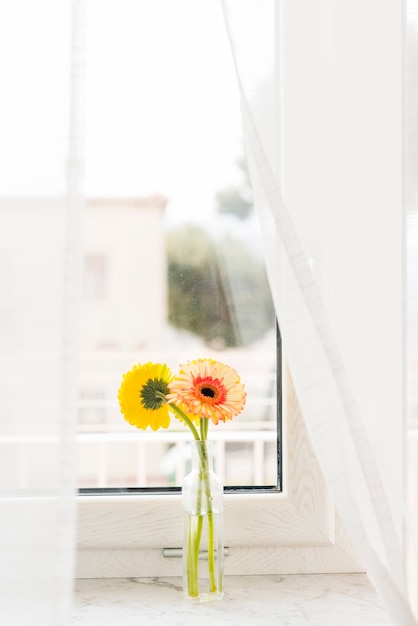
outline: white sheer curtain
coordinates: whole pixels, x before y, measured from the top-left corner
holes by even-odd
[[[358,0],[224,0],[224,7],[242,92],[242,110],[256,202],[265,238],[268,267],[287,359],[314,448],[341,515],[358,548],[368,575],[379,591],[395,626],[415,626],[417,609],[417,449],[411,424],[416,423],[416,355],[414,338],[417,325],[415,244],[416,201],[414,96],[416,92],[414,2],[406,5],[408,29],[404,29],[405,7],[402,2]],[[74,553],[74,496],[73,447],[79,292],[79,246],[82,170],[82,0],[3,0],[0,5],[0,272],[1,280],[0,369],[0,602],[2,618],[9,626],[66,624],[70,616]],[[403,103],[405,58],[408,71],[406,119]],[[405,172],[404,136],[409,149]],[[405,260],[408,264],[408,290],[405,281]],[[406,216],[411,230],[405,237]]]
[[[78,241],[80,229],[81,137],[80,97],[82,81],[82,44],[79,31],[81,2],[68,0],[3,0],[0,5],[0,271],[1,278],[0,331],[0,556],[0,601],[2,621],[10,626],[36,625],[45,626],[69,623],[71,607],[75,534],[75,501],[72,442],[75,428],[75,374],[79,293]]]
[[[405,465],[407,423],[406,406],[406,370],[405,332],[406,258],[404,179],[404,141],[406,125],[403,105],[405,48],[404,7],[402,2],[312,0],[224,0],[223,6],[240,84],[244,130],[256,205],[264,235],[267,264],[286,356],[314,449],[339,511],[362,559],[363,567],[381,595],[395,626],[416,626],[417,555],[412,510],[416,503],[416,476],[411,465]]]

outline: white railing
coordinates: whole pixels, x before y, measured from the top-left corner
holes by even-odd
[[[187,471],[190,459],[187,446],[191,436],[188,432],[157,431],[131,434],[119,433],[81,433],[77,435],[78,460],[78,478],[79,486],[106,488],[110,486],[137,487],[158,486],[167,486],[180,485]],[[210,438],[215,444],[216,472],[230,485],[231,476],[236,476],[242,469],[248,485],[265,485],[266,481],[271,484],[277,475],[277,452],[267,454],[267,443],[276,451],[277,431],[266,430],[226,431],[213,431]],[[123,483],[117,485],[118,470],[114,452],[120,446],[125,468]],[[162,469],[150,478],[153,459],[152,446],[160,446],[161,460],[158,464]],[[228,463],[226,456],[226,449],[229,443],[238,444],[246,444],[246,449],[228,453]],[[127,455],[129,446],[131,454]],[[92,465],[91,458],[95,459]]]

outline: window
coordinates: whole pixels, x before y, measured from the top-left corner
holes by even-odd
[[[278,440],[280,371],[280,348],[275,316],[264,265],[239,120],[236,115],[238,94],[220,9],[207,2],[202,15],[193,14],[206,29],[203,43],[187,28],[180,38],[169,22],[161,24],[161,10],[181,27],[181,10],[190,10],[191,2],[125,2],[123,12],[116,0],[90,0],[87,43],[87,195],[84,225],[85,260],[78,446],[78,482],[80,489],[109,489],[178,487],[188,464],[187,429],[174,418],[168,431],[149,432],[135,431],[121,417],[116,395],[123,373],[139,362],[167,362],[174,372],[182,362],[207,356],[235,366],[247,388],[247,404],[241,416],[227,424],[220,424],[210,433],[217,443],[219,470],[227,486],[280,488],[280,453]],[[209,54],[209,43],[215,35],[219,48],[216,55]],[[209,84],[202,78],[210,63],[213,67]],[[196,48],[196,59],[190,59],[190,44]],[[197,117],[205,115],[206,124]]]
[[[249,343],[263,339],[246,335],[252,328],[249,320],[260,313],[248,291],[245,272],[239,275],[231,233],[254,243],[256,226],[245,219],[251,203],[245,183],[245,168],[233,168],[223,160],[227,152],[241,158],[237,94],[231,95],[233,72],[224,81],[216,67],[217,54],[223,51],[222,66],[228,65],[229,54],[219,7],[214,2],[125,2],[123,8],[115,1],[89,0],[89,24],[100,23],[101,32],[88,33],[91,45],[95,35],[102,42],[88,58],[88,82],[98,95],[94,104],[91,99],[87,123],[93,120],[93,128],[88,129],[89,211],[101,206],[104,216],[113,210],[135,213],[130,217],[139,222],[141,210],[153,213],[153,227],[136,226],[137,236],[149,240],[162,227],[164,211],[170,230],[193,227],[182,240],[179,232],[176,243],[167,234],[165,251],[151,245],[148,266],[129,252],[124,234],[111,231],[122,247],[124,271],[116,272],[116,280],[136,284],[131,268],[136,265],[144,282],[131,292],[132,304],[138,291],[149,298],[146,307],[124,307],[124,323],[113,324],[114,335],[107,338],[96,356],[90,352],[94,367],[84,363],[86,380],[101,376],[108,380],[132,365],[128,348],[136,328],[134,356],[147,349],[146,342],[151,342],[150,361],[162,353],[167,360],[167,335],[159,336],[158,325],[144,335],[144,319],[150,315],[150,325],[162,314],[165,321],[173,300],[180,299],[175,320],[171,319],[187,343],[191,338],[182,327],[182,316],[191,312],[181,308],[188,279],[180,267],[184,266],[192,276],[198,254],[211,249],[214,235],[219,236],[220,215],[232,230],[226,231],[225,244],[216,256],[216,263],[206,264],[206,278],[218,287],[211,294],[220,311],[224,302],[228,314],[204,324],[204,341],[223,355],[230,337]],[[279,368],[284,374],[276,394],[276,376],[268,379],[269,393],[283,398],[281,469],[283,473],[283,489],[235,490],[225,493],[225,544],[229,549],[225,573],[296,573],[318,571],[359,571],[351,547],[343,532],[308,441],[298,403],[280,353]],[[77,574],[84,577],[109,576],[150,576],[180,574],[182,560],[164,557],[164,548],[181,546],[180,494],[148,492],[139,495],[126,490],[124,494],[82,495],[79,499],[79,548]],[[161,305],[150,302],[149,267],[163,272],[168,265],[170,280],[160,284],[161,292],[151,294]],[[249,379],[256,386],[260,382],[260,399],[265,393],[265,381],[259,362],[252,357]],[[143,74],[117,62],[115,49],[144,62]],[[234,455],[248,456],[248,441],[225,442],[231,467]],[[203,235],[200,227],[206,210],[213,215],[216,198],[219,218],[212,222],[209,241]],[[110,348],[117,354],[118,345],[125,351],[112,371],[106,371],[103,356]],[[171,191],[153,178],[149,164],[156,164],[160,176],[165,166],[171,174]],[[186,31],[189,38],[180,37],[174,25],[183,22],[182,11],[196,26]],[[269,354],[278,359],[274,324],[269,337]],[[221,172],[218,184],[208,184],[202,173]],[[208,37],[203,58],[189,53]],[[146,19],[133,18],[129,11],[147,7]],[[152,9],[165,17],[152,32]],[[176,40],[169,53],[161,53],[172,32]],[[174,273],[184,279],[177,284],[178,291],[169,293]],[[139,468],[135,483],[153,481]],[[174,173],[174,165],[179,162],[180,146],[182,159],[180,173]],[[218,157],[211,161],[206,157],[214,146]],[[173,201],[175,189],[182,189],[181,201]],[[185,244],[196,244],[184,260]],[[158,262],[165,254],[171,255],[167,266]],[[210,87],[210,78],[218,81],[217,92]],[[113,44],[116,33],[122,32],[118,47]],[[116,102],[121,112],[111,117],[108,111],[115,111]],[[93,160],[94,143],[101,159]],[[99,182],[105,187],[99,195],[95,189]],[[126,119],[136,119],[137,127],[127,124]],[[165,458],[172,474],[169,449]],[[272,457],[271,441],[264,449]],[[226,118],[229,104],[233,111],[232,118]],[[107,231],[102,217],[100,221],[102,233]],[[138,44],[147,42],[146,50],[141,51]],[[129,92],[121,80],[128,77]],[[202,343],[198,343],[195,350],[201,355]],[[180,80],[178,66],[186,71]],[[184,127],[193,131],[186,139]],[[183,56],[175,61],[174,50]],[[141,318],[130,315],[139,309]],[[112,45],[108,45],[109,31],[112,35]],[[196,332],[200,322],[193,318]],[[229,280],[235,266],[235,280]],[[106,23],[113,26],[106,34]],[[133,246],[139,255],[140,244]],[[149,59],[157,61],[152,69]],[[110,308],[103,315],[113,315]],[[191,209],[185,213],[186,201]],[[214,32],[216,22],[221,30]],[[145,144],[145,155],[139,156]]]

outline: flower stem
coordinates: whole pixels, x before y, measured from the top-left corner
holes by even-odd
[[[208,562],[210,581],[210,592],[216,592],[217,590],[215,571],[215,558],[214,531],[214,526],[213,511],[208,509]]]
[[[214,523],[212,505],[212,499],[210,491],[209,477],[206,474],[205,480],[205,484],[208,506],[207,516],[208,518],[208,562],[210,582],[210,588],[211,592],[216,592],[217,588],[216,584],[215,567],[214,537]]]
[[[199,593],[198,580],[198,566],[199,548],[202,525],[202,516],[195,516],[189,515],[188,520],[188,534],[187,557],[187,570],[188,592],[191,597],[198,597]]]
[[[201,512],[202,505],[201,501],[202,495],[200,484],[203,482],[207,503],[208,535],[208,562],[210,585],[210,592],[213,593],[217,591],[215,568],[215,556],[214,523],[212,505],[212,498],[210,486],[208,455],[206,444],[208,430],[209,420],[205,418],[200,419],[200,437],[196,428],[191,420],[184,411],[173,403],[169,403],[170,408],[184,421],[191,431],[195,440],[202,443],[198,447],[200,463],[199,478],[199,487],[197,496],[196,511],[196,518],[189,516],[188,527],[187,564],[188,594],[192,597],[198,597],[199,593],[198,582],[198,565],[200,545],[203,525],[203,516]]]
[[[169,403],[170,408],[179,415],[181,419],[185,422],[191,431],[195,440],[199,441],[200,439],[199,435],[193,423],[189,417],[178,407],[173,403]]]
[[[201,440],[207,440],[208,428],[208,423],[209,423],[208,419],[204,418],[203,417],[200,421],[200,428],[201,436]]]
[[[217,591],[215,568],[215,552],[214,529],[214,524],[212,504],[212,498],[210,484],[210,478],[207,447],[206,443],[207,431],[207,425],[202,427],[202,420],[201,423],[201,433],[203,440],[201,446],[202,450],[201,459],[201,468],[200,477],[203,481],[204,485],[207,503],[208,536],[208,564],[210,584],[210,590],[212,593]],[[203,421],[207,423],[207,419]],[[199,489],[199,496],[200,494],[200,487]]]

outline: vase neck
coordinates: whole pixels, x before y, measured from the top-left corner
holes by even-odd
[[[202,469],[208,471],[213,471],[213,442],[208,440],[202,441],[193,440],[191,443],[192,457],[192,470],[197,471],[201,471]]]

